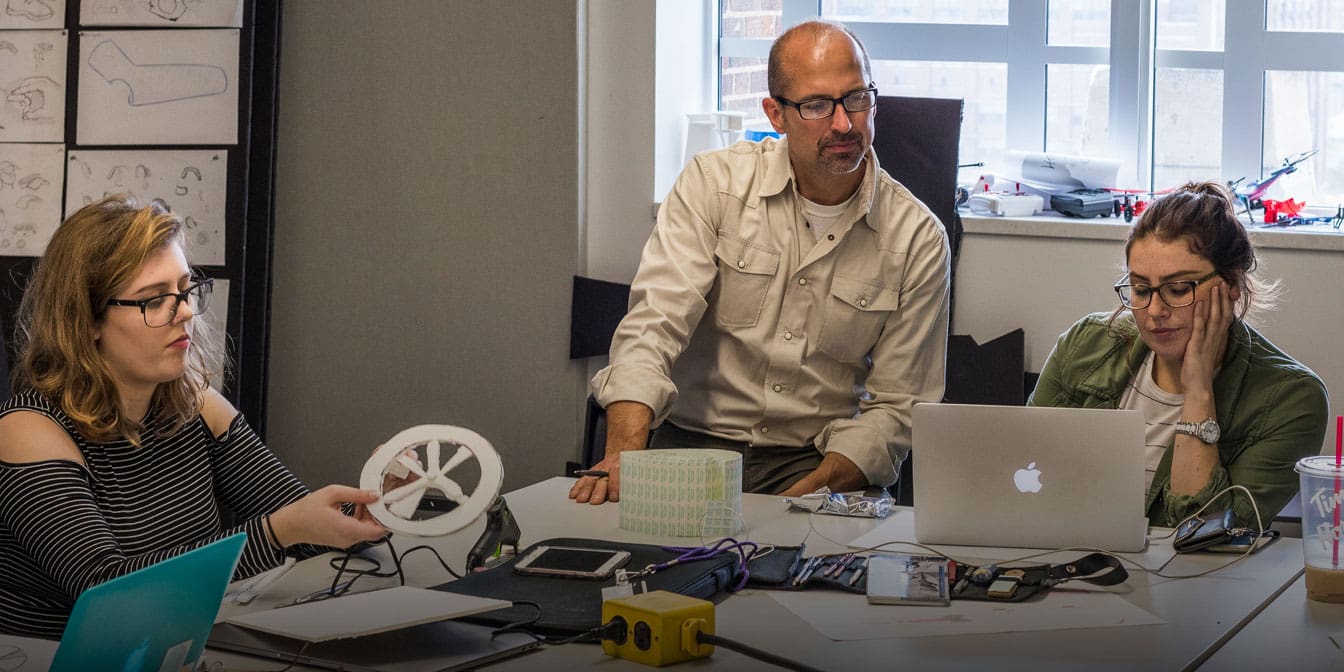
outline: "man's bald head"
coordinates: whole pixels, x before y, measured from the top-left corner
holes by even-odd
[[[796,25],[786,31],[775,40],[769,53],[768,66],[768,83],[769,95],[773,97],[783,96],[791,80],[792,74],[789,64],[785,62],[787,51],[801,44],[822,45],[831,40],[851,40],[861,55],[865,81],[871,81],[871,64],[865,46],[851,30],[842,24],[835,22],[820,20],[811,20]]]

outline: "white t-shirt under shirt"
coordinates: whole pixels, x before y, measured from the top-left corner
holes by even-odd
[[[1154,355],[1150,352],[1121,397],[1119,409],[1139,410],[1144,416],[1146,423],[1145,445],[1145,489],[1151,486],[1157,467],[1174,438],[1176,424],[1179,420],[1183,409],[1184,395],[1165,391],[1158,387],[1153,378]]]
[[[846,210],[857,195],[858,190],[845,201],[836,205],[824,205],[813,202],[800,195],[802,203],[807,226],[812,234],[815,242],[819,242],[825,231],[841,218]]]

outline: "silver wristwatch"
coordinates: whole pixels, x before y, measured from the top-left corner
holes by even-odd
[[[1177,433],[1189,435],[1197,438],[1204,443],[1212,445],[1216,445],[1221,435],[1220,427],[1214,418],[1209,418],[1199,423],[1187,422],[1177,422],[1174,429]]]

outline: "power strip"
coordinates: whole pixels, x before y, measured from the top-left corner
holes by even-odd
[[[709,657],[713,652],[714,646],[697,642],[698,633],[714,634],[714,605],[710,602],[667,591],[660,590],[604,601],[602,611],[602,622],[610,624],[614,621],[624,623],[624,629],[602,641],[603,650],[607,655],[653,666],[662,666],[696,658]]]

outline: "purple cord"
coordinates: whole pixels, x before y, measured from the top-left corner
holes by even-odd
[[[711,545],[694,547],[664,546],[663,550],[682,554],[668,562],[653,565],[654,571],[660,571],[684,562],[691,562],[711,558],[726,552],[738,551],[738,572],[740,577],[737,583],[728,589],[729,592],[737,592],[744,588],[750,576],[747,564],[759,549],[758,543],[747,541],[739,542],[732,538],[726,537]],[[749,546],[750,552],[745,551]]]

